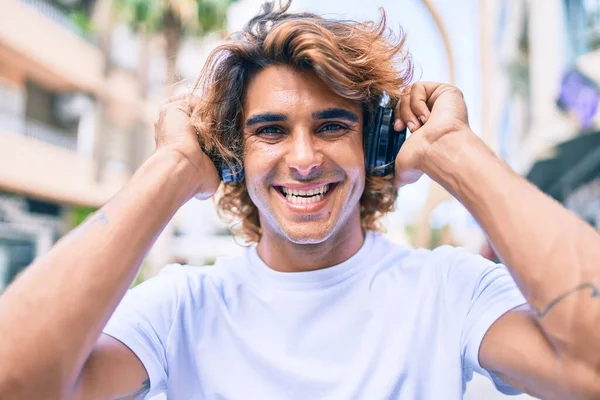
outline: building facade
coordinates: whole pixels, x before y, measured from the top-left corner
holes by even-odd
[[[45,253],[57,239],[79,222],[79,217],[102,205],[123,186],[147,150],[152,133],[141,138],[137,128],[148,120],[146,102],[141,97],[135,71],[113,62],[102,40],[111,37],[113,27],[95,27],[93,32],[87,32],[75,19],[76,15],[83,15],[91,25],[95,18],[105,18],[107,2],[80,1],[63,3],[43,0],[5,0],[0,3],[0,286],[6,285],[18,271],[38,256]]]
[[[482,10],[482,32],[483,132],[488,143],[518,172],[591,223],[600,228],[600,210],[597,185],[600,178],[600,114],[598,110],[600,89],[600,0],[483,0],[479,2]]]

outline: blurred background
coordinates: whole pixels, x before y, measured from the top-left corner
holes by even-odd
[[[171,95],[190,91],[207,55],[226,35],[240,29],[258,10],[263,0],[0,0],[0,293],[18,273],[117,192],[154,148],[152,126],[160,101]],[[464,91],[473,130],[519,173],[597,228],[600,224],[600,118],[598,110],[600,75],[600,0],[330,0],[295,0],[291,10],[305,10],[336,18],[370,20],[379,17],[378,7],[384,7],[393,28],[403,27],[416,66],[415,79],[450,82]],[[387,235],[394,241],[424,247],[453,243],[495,260],[481,229],[462,206],[437,185],[426,178],[400,191],[396,212],[386,216]],[[180,210],[147,256],[135,284],[154,275],[168,262],[209,265],[219,256],[236,254],[243,249],[217,215],[213,201],[191,201]],[[469,386],[466,399],[503,399],[486,380],[477,378]]]

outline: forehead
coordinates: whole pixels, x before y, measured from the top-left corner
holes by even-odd
[[[334,107],[346,108],[354,111],[360,116],[361,106],[336,94],[311,71],[298,71],[288,66],[277,65],[264,68],[250,81],[244,101],[244,114],[248,116],[255,113],[268,111],[289,114],[295,112],[306,111]]]

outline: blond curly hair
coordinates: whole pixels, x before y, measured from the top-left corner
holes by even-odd
[[[362,105],[364,116],[364,130],[368,127],[383,94],[388,94],[392,107],[397,103],[401,92],[411,82],[413,69],[409,54],[405,50],[405,38],[401,30],[397,36],[386,25],[386,15],[382,9],[379,22],[361,22],[327,19],[311,13],[287,13],[290,1],[278,7],[271,2],[263,5],[259,14],[250,20],[242,31],[233,35],[230,40],[216,48],[209,57],[199,77],[195,90],[199,92],[200,103],[191,111],[191,120],[198,133],[201,144],[206,151],[219,154],[231,167],[234,161],[242,166],[243,145],[242,122],[244,96],[250,80],[261,70],[272,65],[288,65],[300,71],[312,71],[339,96]],[[256,242],[262,237],[258,209],[251,200],[244,182],[223,184],[217,203],[220,215],[230,221],[237,221],[232,230],[248,242]],[[360,200],[361,226],[367,230],[381,230],[380,217],[393,210],[397,195],[392,177],[379,177],[367,176],[365,189]]]

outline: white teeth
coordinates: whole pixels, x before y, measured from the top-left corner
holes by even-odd
[[[297,204],[308,204],[312,203],[317,202],[323,199],[324,195],[319,194],[308,197],[296,196],[291,194],[287,194],[289,195],[286,195],[286,199],[292,203]]]
[[[317,202],[323,199],[325,194],[329,191],[331,185],[327,184],[318,188],[308,190],[294,189],[290,189],[285,187],[281,187],[282,191],[286,197],[286,199],[292,203],[297,204],[308,204],[312,203]]]
[[[302,196],[306,197],[309,196],[313,196],[317,194],[322,194],[326,193],[329,189],[331,185],[324,185],[324,186],[317,188],[309,190],[295,189],[290,189],[285,187],[281,187],[284,194],[289,195]]]

